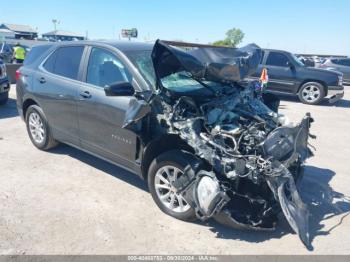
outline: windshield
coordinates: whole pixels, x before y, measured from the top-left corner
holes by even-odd
[[[222,90],[224,86],[218,83],[213,82],[209,81],[198,81],[192,78],[190,73],[186,71],[180,71],[182,72],[177,72],[165,77],[161,79],[162,85],[167,89],[176,92],[196,92],[200,90],[205,91],[209,90],[213,93],[215,93]]]
[[[156,87],[156,78],[152,60],[151,56],[152,52],[151,50],[138,50],[136,51],[125,51],[126,55],[135,66],[143,77],[151,86],[154,90]]]
[[[301,61],[293,54],[291,54],[292,59],[300,66],[303,66],[304,68],[305,64]]]
[[[218,91],[222,89],[222,85],[214,82],[207,81],[199,82],[193,79],[189,73],[185,71],[177,72],[163,78],[161,80],[163,87],[172,91],[177,92],[190,92],[197,91],[201,89],[211,89],[215,91]],[[151,86],[156,90],[156,77],[151,56],[152,52],[151,50],[138,50],[136,51],[124,51],[127,56],[139,71],[140,73]]]

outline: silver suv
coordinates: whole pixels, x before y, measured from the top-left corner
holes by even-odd
[[[343,73],[343,84],[346,85],[350,85],[350,58],[328,58],[321,66],[320,64],[320,68],[324,68],[325,69],[338,71],[342,73]]]

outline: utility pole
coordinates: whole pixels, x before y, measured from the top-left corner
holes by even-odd
[[[60,21],[56,19],[52,19],[52,22],[54,26],[54,37],[56,42],[57,40],[56,33],[57,29],[57,25],[58,23],[59,25]]]

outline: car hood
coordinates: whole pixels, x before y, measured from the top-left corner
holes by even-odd
[[[152,59],[158,84],[161,85],[161,79],[172,74],[177,72],[186,71],[190,73],[194,79],[204,80],[223,83],[242,81],[246,76],[254,72],[258,66],[262,55],[262,51],[256,44],[250,44],[242,48],[235,48],[208,46],[189,44],[190,49],[186,48],[186,44],[157,40],[152,52]],[[182,48],[176,47],[176,44],[181,44]]]
[[[340,76],[344,75],[340,72],[336,71],[332,71],[325,69],[318,68],[314,68],[306,67],[307,68],[304,68],[310,72],[312,72],[324,74],[327,73],[325,74],[330,74],[336,76]]]

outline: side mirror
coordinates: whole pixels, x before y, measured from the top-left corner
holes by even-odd
[[[120,81],[122,82],[116,82],[106,86],[104,88],[106,96],[132,96],[134,93],[135,92],[133,87],[130,82],[126,82]]]

